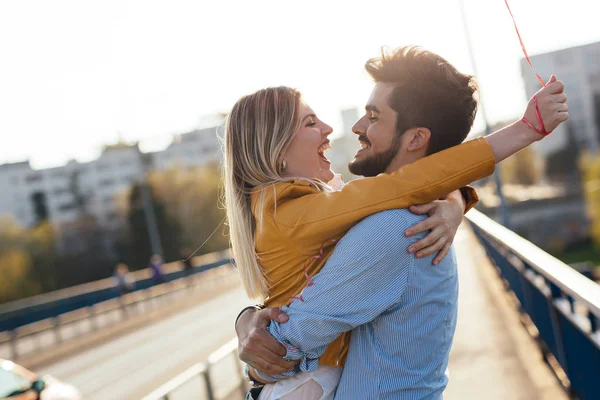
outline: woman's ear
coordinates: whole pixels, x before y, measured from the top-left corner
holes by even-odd
[[[406,147],[406,151],[412,152],[421,151],[426,152],[430,140],[431,134],[429,129],[421,127],[416,128],[409,129],[410,136],[410,140]]]

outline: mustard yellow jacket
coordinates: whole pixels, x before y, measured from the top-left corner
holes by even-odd
[[[352,180],[341,191],[323,192],[301,180],[275,184],[254,189],[251,195],[252,210],[256,221],[255,236],[255,245],[261,267],[270,286],[269,297],[264,301],[267,306],[280,306],[289,304],[292,298],[299,295],[307,283],[304,273],[311,277],[318,273],[335,247],[333,240],[338,240],[354,225],[367,216],[387,209],[406,208],[413,205],[431,202],[494,172],[495,161],[491,148],[485,139],[479,138],[424,158],[405,166],[390,174],[381,174],[376,177]],[[344,363],[349,341],[349,331],[330,344],[320,360],[321,365],[338,366]],[[467,189],[467,211],[478,201],[477,194],[471,187]],[[320,254],[322,248],[322,257],[317,259],[311,257]]]

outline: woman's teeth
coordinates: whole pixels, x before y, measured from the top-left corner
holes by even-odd
[[[321,155],[322,157],[326,157],[324,155],[325,151],[332,149],[330,143],[326,143],[322,145],[321,145],[318,150],[319,155]]]

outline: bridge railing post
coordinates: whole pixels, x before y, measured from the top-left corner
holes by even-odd
[[[596,317],[593,313],[588,310],[588,318],[590,322],[590,331],[592,335],[598,331],[599,327],[598,323],[599,323],[598,317]]]
[[[237,356],[237,352],[233,351],[233,357],[234,365],[238,373],[240,380],[239,388],[242,396],[242,398],[244,398],[246,394],[246,389],[245,384],[246,380],[243,372],[241,368],[240,367],[240,362]]]
[[[214,389],[213,391],[212,383],[210,377],[210,365],[209,363],[206,367],[202,372],[203,377],[205,382],[207,398],[209,400],[215,400]]]
[[[548,282],[550,289],[550,296],[549,303],[551,321],[557,354],[556,355],[558,361],[566,373],[568,370],[567,362],[564,348],[564,344],[561,331],[557,306],[557,303],[564,299],[561,289],[552,282]]]
[[[60,320],[60,316],[57,316],[53,318],[53,320],[55,336],[56,343],[58,344],[62,342],[62,337],[60,331],[61,327]]]
[[[11,356],[13,360],[17,359],[19,354],[18,353],[17,341],[18,339],[17,330],[15,329],[11,331],[10,332],[10,338]]]
[[[88,309],[90,321],[90,327],[91,331],[95,331],[98,329],[98,325],[96,319],[95,311],[95,307],[92,303],[92,305],[88,306]]]

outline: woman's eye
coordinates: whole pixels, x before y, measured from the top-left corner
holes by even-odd
[[[316,122],[314,121],[309,121],[306,126],[308,126],[308,127],[316,125]]]

